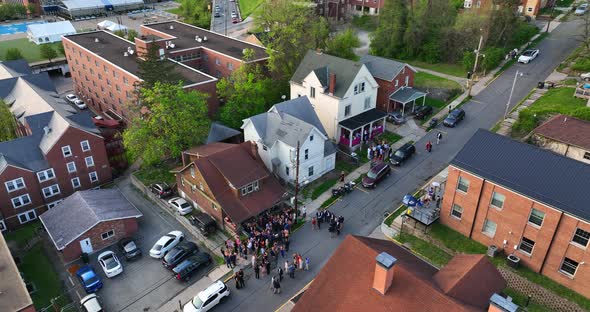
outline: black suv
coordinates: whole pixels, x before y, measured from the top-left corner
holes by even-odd
[[[390,161],[392,165],[400,165],[406,160],[410,158],[415,152],[415,147],[414,145],[410,143],[406,143],[393,153],[390,158]]]
[[[390,174],[391,168],[387,163],[381,162],[370,169],[370,170],[362,180],[362,185],[366,188],[372,188],[376,187],[377,183]]]
[[[203,235],[207,236],[215,232],[216,228],[216,223],[214,219],[206,213],[202,212],[195,212],[193,216],[189,216],[189,220],[191,224],[197,228]]]
[[[448,127],[455,127],[460,121],[464,119],[465,115],[465,114],[464,110],[460,109],[453,109],[448,115],[445,119],[444,118],[443,124]]]
[[[198,247],[194,242],[187,241],[171,249],[165,256],[162,261],[163,266],[169,269],[173,268],[179,263],[187,257],[194,254],[198,252]]]
[[[135,242],[132,238],[122,238],[118,243],[118,245],[122,253],[127,261],[129,261],[137,258],[141,256],[142,254],[141,250],[139,248]]]
[[[176,266],[173,270],[175,278],[178,280],[188,281],[193,273],[202,266],[207,266],[211,264],[212,260],[209,254],[204,252],[200,252],[195,255],[187,258]]]
[[[427,105],[422,105],[424,106],[420,106],[413,112],[415,113],[415,117],[413,118],[421,120],[423,119],[432,113],[433,109],[432,107]]]
[[[172,195],[172,190],[168,184],[164,183],[156,183],[149,186],[152,193],[156,194],[158,198],[164,198],[168,197]]]

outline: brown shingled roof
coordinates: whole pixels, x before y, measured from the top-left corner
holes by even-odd
[[[534,130],[535,133],[554,140],[562,142],[566,144],[573,145],[590,151],[590,122],[582,120],[572,117],[560,114],[555,116]]]
[[[439,271],[404,248],[390,241],[348,235],[332,256],[295,306],[292,312],[325,311],[369,311],[373,312],[386,311],[439,311],[443,312],[460,311],[482,311],[480,307],[489,302],[489,296],[475,306],[452,297],[446,294],[439,288],[434,279]],[[393,283],[383,296],[372,288],[377,255],[383,251],[398,259],[394,268]],[[497,292],[503,290],[494,283],[479,283],[479,285],[471,285],[466,295],[479,292],[486,293],[490,291]],[[497,270],[493,267],[476,265],[472,270]],[[454,287],[460,287],[463,282],[459,280]]]

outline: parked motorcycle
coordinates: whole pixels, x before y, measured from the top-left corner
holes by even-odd
[[[351,181],[347,182],[346,182],[341,186],[337,188],[332,189],[332,196],[336,197],[345,195],[353,191],[355,186],[355,182]]]

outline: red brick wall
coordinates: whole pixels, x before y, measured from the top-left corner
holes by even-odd
[[[395,110],[394,103],[389,101],[389,96],[400,88],[405,86],[405,80],[408,76],[408,87],[414,87],[414,77],[415,73],[406,66],[403,71],[398,74],[391,82],[374,77],[377,82],[379,86],[377,98],[377,108],[382,111],[389,112]],[[395,83],[397,79],[398,85],[396,88]],[[397,109],[401,109],[401,107]]]
[[[62,251],[65,261],[73,261],[81,256],[81,252],[80,241],[85,239],[90,238],[93,249],[93,254],[115,243],[122,238],[127,236],[131,236],[136,233],[138,228],[137,219],[133,218],[117,220],[103,222],[98,224],[65,247]],[[102,239],[101,234],[114,229],[115,235],[106,240]]]
[[[20,223],[16,215],[36,208],[37,217],[45,209],[39,209],[45,206],[45,202],[40,189],[36,174],[33,172],[10,166],[8,165],[0,175],[0,210],[5,223],[8,229],[14,229],[20,226]],[[25,182],[25,188],[18,190],[9,193],[6,188],[5,183],[6,182],[21,177],[23,178]],[[31,200],[31,204],[14,209],[12,203],[11,198],[26,194],[28,193]]]

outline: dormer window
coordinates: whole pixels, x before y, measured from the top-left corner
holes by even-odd
[[[243,197],[244,196],[253,192],[259,190],[259,185],[258,181],[254,181],[254,182],[247,185],[241,189],[241,193]]]

